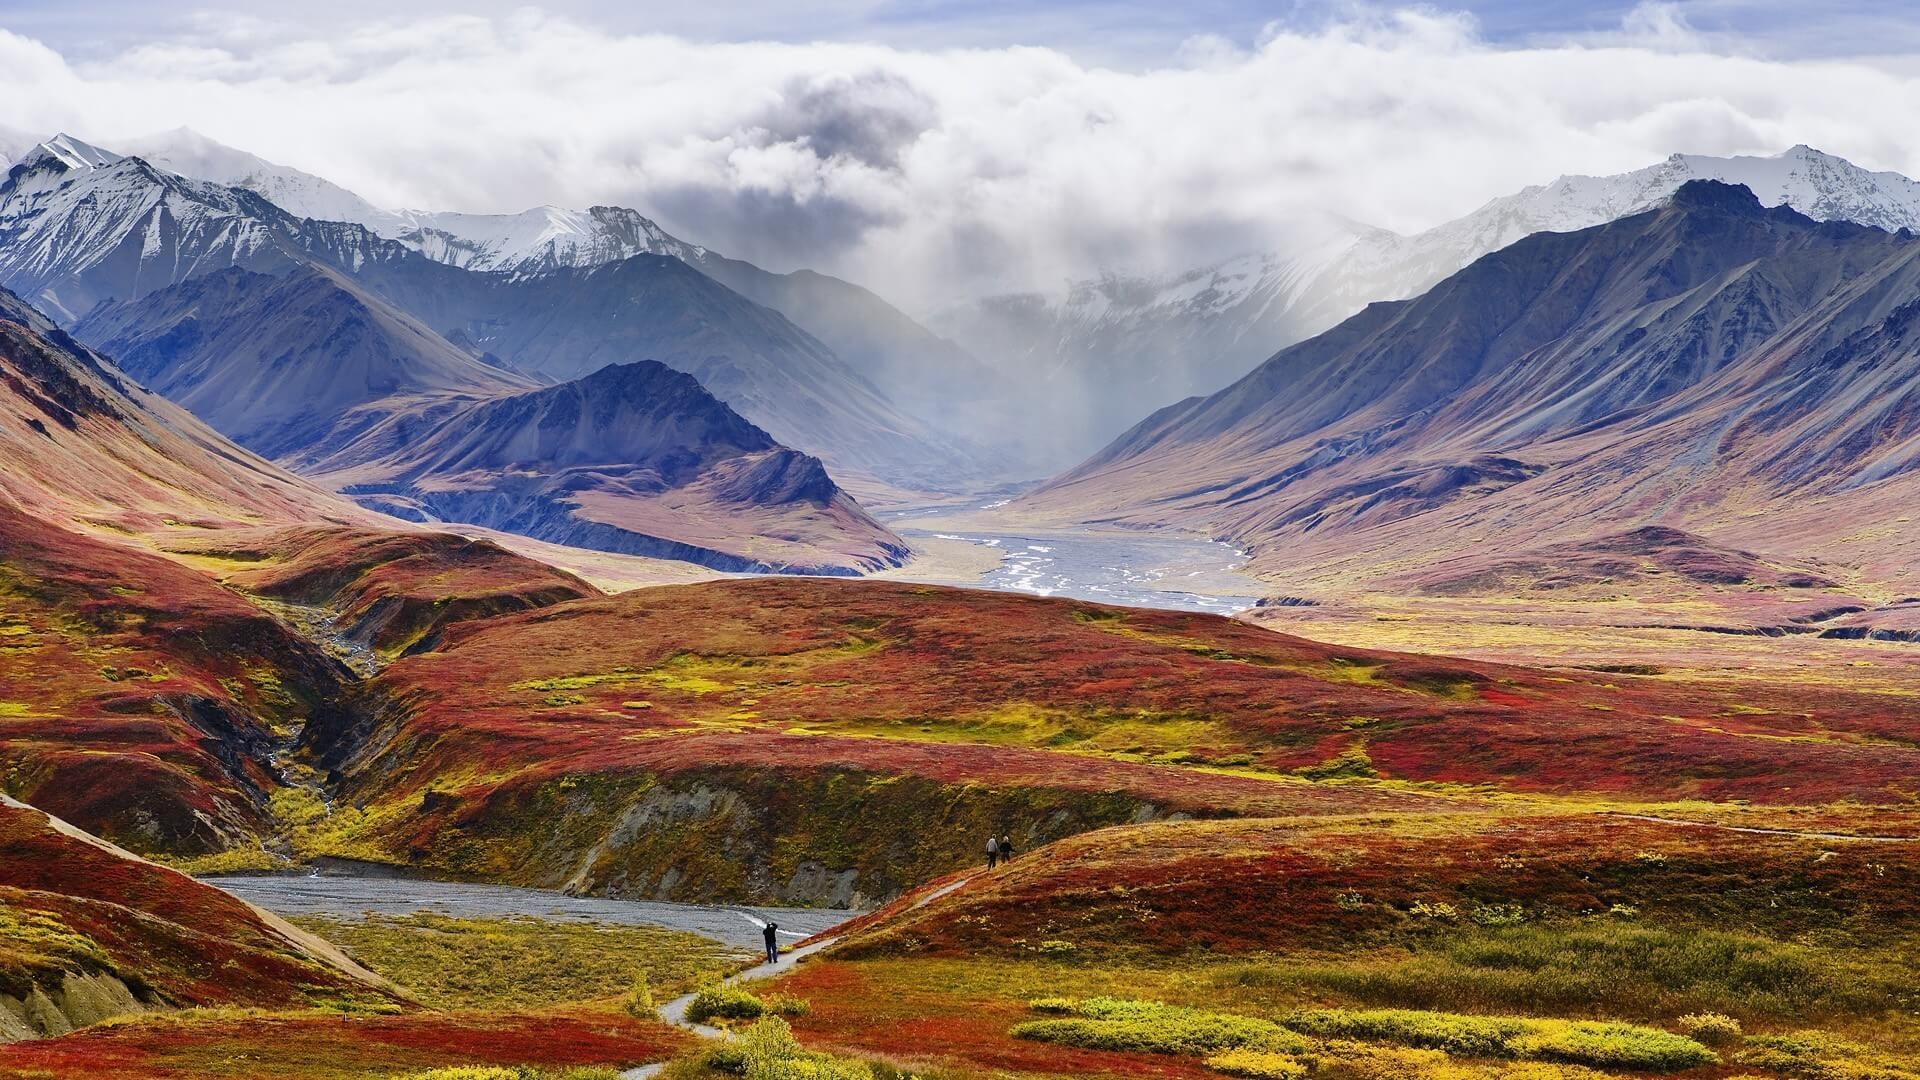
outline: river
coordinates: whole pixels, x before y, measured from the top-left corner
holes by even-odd
[[[1032,534],[909,525],[912,516],[902,516],[889,524],[911,544],[916,538],[964,542],[990,549],[1000,555],[1000,564],[976,581],[977,586],[1044,596],[1059,596],[1110,604],[1230,614],[1253,606],[1263,591],[1261,583],[1239,572],[1247,560],[1246,553],[1224,543],[1198,538],[1099,533],[1081,535],[1057,533]]]
[[[521,917],[604,924],[656,926],[695,933],[743,950],[756,951],[762,946],[760,920],[770,920],[781,926],[781,936],[796,940],[825,931],[860,914],[844,910],[772,908],[737,905],[711,906],[570,896],[543,890],[398,877],[327,874],[216,875],[201,880],[281,916],[324,916],[354,920],[370,914],[392,916],[427,913],[474,918]]]

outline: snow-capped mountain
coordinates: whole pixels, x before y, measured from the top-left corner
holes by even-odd
[[[662,255],[694,263],[707,254],[706,249],[680,241],[637,212],[626,208],[598,206],[582,212],[544,205],[516,214],[497,215],[409,211],[398,212],[401,224],[384,234],[436,260],[472,270],[529,274],[564,268],[586,268],[645,254]]]
[[[124,157],[62,134],[35,146],[11,167],[0,187],[0,282],[63,321],[71,322],[106,297],[134,298],[192,275],[227,266],[267,269],[286,265],[289,247],[276,209],[250,193],[181,177],[134,157]]]
[[[276,164],[183,127],[172,131],[121,141],[118,145],[128,155],[140,157],[161,168],[192,179],[253,191],[297,218],[359,223],[384,236],[409,227],[401,216],[379,208],[353,192],[330,181],[292,167]]]
[[[1766,206],[1788,205],[1816,220],[1845,220],[1890,231],[1920,230],[1920,183],[1895,172],[1870,172],[1839,157],[1800,144],[1779,155],[1723,157],[1677,154],[1654,166],[1614,176],[1567,176],[1493,200],[1471,214],[1410,237],[1381,231],[1362,238],[1311,287],[1301,312],[1308,333],[1324,329],[1374,300],[1401,299],[1417,295],[1475,259],[1537,232],[1571,232],[1658,207],[1687,181],[1705,179],[1748,187]]]
[[[567,267],[591,267],[643,254],[663,255],[693,262],[707,254],[706,249],[679,240],[636,211],[610,206],[579,211],[544,205],[510,215],[380,208],[344,187],[323,178],[223,144],[185,127],[124,142],[125,151],[183,176],[255,192],[297,218],[355,223],[438,261],[472,270],[532,274]]]
[[[1569,176],[1493,200],[1471,214],[1411,236],[1334,221],[1325,222],[1291,252],[1248,255],[1181,273],[1149,277],[1108,276],[1076,282],[1059,298],[1017,293],[973,301],[939,313],[930,322],[935,331],[964,343],[979,356],[1010,360],[1009,370],[1047,372],[1061,388],[1085,387],[1114,407],[1094,406],[1071,441],[1083,457],[1151,409],[1226,386],[1279,349],[1333,326],[1371,302],[1415,297],[1466,265],[1533,233],[1576,231],[1657,207],[1689,180],[1710,179],[1747,186],[1768,206],[1786,204],[1817,220],[1845,220],[1889,230],[1920,229],[1920,183],[1893,172],[1872,172],[1804,145],[1770,157],[1714,157],[1678,154],[1645,169],[1606,177]]]

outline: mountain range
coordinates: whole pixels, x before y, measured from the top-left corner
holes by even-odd
[[[633,378],[634,357],[657,357],[697,370],[721,393],[788,431],[860,459],[928,469],[953,463],[938,439],[792,323],[674,260],[650,255],[551,276],[478,273],[439,263],[355,225],[296,219],[249,191],[191,180],[65,137],[36,147],[0,186],[0,276],[66,316],[76,333],[111,349],[134,377],[170,396],[243,445],[311,474],[323,469],[372,505],[418,520],[456,520],[630,553],[668,555],[722,568],[853,573],[898,563],[907,548],[843,494],[815,459],[787,450],[714,396],[659,377]],[[623,365],[628,374],[597,382],[621,391],[603,413],[533,408],[542,425],[614,420],[645,426],[592,452],[571,432],[578,453],[563,465],[532,445],[519,457],[491,456],[492,475],[430,476],[432,459],[377,464],[369,447],[399,448],[426,429],[528,415],[526,394]],[[452,339],[434,330],[396,299],[457,326]],[[517,370],[465,331],[538,371]],[[497,447],[514,445],[511,429],[492,432]],[[645,460],[617,456],[640,444],[650,448]],[[477,402],[509,399],[505,409],[468,409]],[[391,485],[404,473],[409,497]],[[656,509],[665,496],[676,513]]]
[[[254,192],[297,218],[355,223],[440,263],[519,278],[566,270],[586,270],[645,254],[679,260],[751,301],[780,313],[840,358],[911,415],[945,420],[939,438],[973,435],[962,447],[966,461],[948,460],[940,469],[962,465],[976,480],[1018,473],[1020,459],[995,447],[1015,432],[994,407],[992,370],[964,348],[934,334],[866,288],[806,268],[779,274],[678,238],[634,209],[599,205],[580,210],[545,206],[504,214],[383,209],[332,181],[227,146],[185,128],[126,141],[125,150],[181,176]],[[932,471],[918,481],[939,477]]]
[[[1770,157],[1718,157],[1678,154],[1645,169],[1606,177],[1570,176],[1492,200],[1471,214],[1410,236],[1332,218],[1302,225],[1300,242],[1289,251],[1251,254],[1173,274],[1110,275],[1074,282],[1060,298],[1021,292],[965,302],[934,315],[930,326],[1047,382],[1046,398],[1065,397],[1089,403],[1056,452],[1072,461],[1091,453],[1150,408],[1118,387],[1152,386],[1160,405],[1216,391],[1242,376],[1276,349],[1324,331],[1373,301],[1415,297],[1476,259],[1534,233],[1576,231],[1652,208],[1690,179],[1713,179],[1748,186],[1767,206],[1788,205],[1817,220],[1850,221],[1892,231],[1920,228],[1920,184],[1896,173],[1872,172],[1804,145]]]
[[[1910,232],[1811,218],[1789,207],[1766,208],[1749,188],[1695,179],[1654,208],[1575,232],[1540,232],[1475,261],[1414,300],[1374,303],[1329,331],[1281,351],[1224,391],[1167,407],[1028,499],[1028,511],[1131,524],[1199,523],[1248,545],[1269,574],[1334,589],[1336,580],[1419,570],[1471,552],[1476,573],[1501,559],[1541,562],[1545,544],[1607,543],[1614,533],[1657,524],[1802,559],[1879,564],[1880,576],[1855,582],[1904,623],[1897,597],[1914,576],[1910,557],[1886,562],[1920,477],[1919,244]],[[1838,538],[1812,521],[1847,519],[1858,531]],[[1503,595],[1514,583],[1492,573]]]

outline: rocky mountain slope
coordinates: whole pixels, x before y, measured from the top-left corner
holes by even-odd
[[[975,470],[967,450],[923,420],[907,414],[824,345],[777,312],[754,304],[676,259],[643,255],[621,262],[544,274],[480,273],[441,263],[355,224],[297,218],[250,191],[179,177],[136,157],[123,158],[64,137],[36,149],[0,183],[0,281],[71,325],[106,300],[134,301],[190,279],[233,267],[274,274],[315,266],[336,272],[425,324],[431,331],[555,380],[576,377],[610,364],[653,358],[697,375],[725,401],[790,445],[818,454],[842,474],[906,485],[951,483]]]
[[[782,446],[711,395],[692,377],[652,361],[609,367],[565,384],[514,395],[441,401],[425,408],[386,416],[341,444],[299,455],[300,471],[390,513],[416,520],[466,522],[574,546],[689,561],[727,571],[846,574],[899,565],[908,548],[839,488],[818,460]]]
[[[358,430],[394,413],[420,407],[423,399],[500,396],[534,389],[536,380],[481,362],[332,269],[307,264],[275,276],[233,267],[189,279],[132,300],[110,300],[98,306],[74,327],[75,334],[113,357],[120,368],[250,449],[295,464],[350,440]]]
[[[685,375],[651,362],[616,367],[553,387],[470,356],[339,271],[309,266],[274,276],[233,267],[158,290],[136,301],[103,303],[75,329],[118,357],[123,367],[247,446],[372,507],[414,521],[467,523],[600,550],[687,560],[731,570],[790,568],[842,573],[896,564],[907,549],[838,488],[819,462],[778,445]]]
[[[562,269],[587,269],[645,254],[679,259],[751,301],[779,312],[820,342],[912,414],[943,419],[948,433],[972,433],[980,445],[966,447],[981,468],[1018,471],[1016,463],[987,449],[1018,433],[1018,424],[1003,423],[990,370],[961,347],[934,334],[866,288],[809,269],[779,274],[677,238],[635,210],[605,205],[577,211],[544,205],[512,215],[381,209],[341,186],[182,129],[125,142],[122,148],[183,176],[253,191],[298,218],[355,223],[441,263],[520,278]]]
[[[1778,555],[1836,555],[1811,532],[1775,528],[1765,514],[1844,513],[1855,523],[1895,520],[1914,481],[1916,353],[1906,344],[1920,289],[1913,236],[1764,208],[1748,189],[1694,180],[1662,207],[1579,232],[1537,234],[1481,259],[1416,300],[1373,305],[1329,332],[1282,351],[1228,390],[1168,407],[1032,497],[1030,508],[1099,520],[1202,522],[1253,545],[1258,563],[1278,572],[1335,557],[1350,569],[1388,559],[1436,559],[1468,541],[1489,552],[1659,523],[1759,544]]]
[[[1479,257],[1535,233],[1576,231],[1652,208],[1689,180],[1712,179],[1748,186],[1768,206],[1788,205],[1817,220],[1849,221],[1885,229],[1920,228],[1920,184],[1896,173],[1873,173],[1804,145],[1771,157],[1721,157],[1678,154],[1647,169],[1606,177],[1568,176],[1497,199],[1464,217],[1408,237],[1335,219],[1303,226],[1298,246],[1285,252],[1256,253],[1172,275],[1110,276],[1073,283],[1061,298],[1017,293],[959,305],[934,317],[933,328],[990,358],[1013,358],[1020,369],[1041,372],[1061,397],[1083,396],[1090,403],[1074,429],[1083,458],[1144,412],[1189,396],[1211,394],[1243,375],[1276,349],[1326,330],[1371,302],[1415,297]]]
[[[106,359],[77,342],[15,296],[0,289],[0,462],[0,498],[48,520],[79,527],[145,534],[179,528],[296,522],[368,523],[373,516],[236,447],[179,407],[131,382]]]

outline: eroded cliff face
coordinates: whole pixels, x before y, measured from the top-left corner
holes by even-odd
[[[139,992],[118,976],[101,972],[66,971],[49,980],[47,985],[35,985],[18,995],[0,991],[0,1043],[58,1036],[117,1017],[140,1014],[171,1008],[143,988]]]

